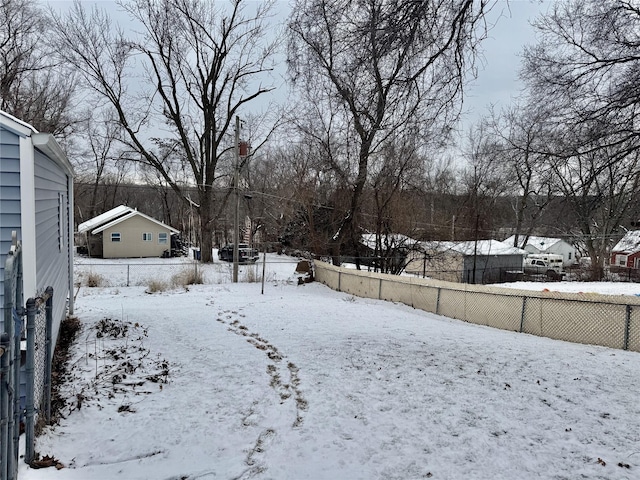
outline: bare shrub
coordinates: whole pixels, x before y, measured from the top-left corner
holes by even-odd
[[[99,287],[104,286],[106,282],[105,281],[104,277],[96,273],[92,272],[90,272],[87,276],[85,282],[86,286],[89,287]]]

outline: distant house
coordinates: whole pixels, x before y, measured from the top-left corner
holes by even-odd
[[[525,251],[496,240],[481,240],[477,241],[453,242],[443,241],[421,242],[417,248],[409,254],[409,261],[405,269],[407,273],[443,280],[456,282],[480,284],[496,283],[511,280],[510,275],[522,270]]]
[[[567,267],[573,265],[577,262],[577,249],[567,242],[559,238],[532,236],[527,237],[523,235],[519,236],[518,247],[523,249],[529,253],[540,254],[557,254],[563,256],[563,266]],[[512,236],[503,241],[509,245],[514,245],[515,236]]]
[[[53,341],[55,345],[60,323],[69,312],[73,313],[73,167],[52,135],[38,132],[30,125],[0,110],[0,303],[4,304],[5,265],[8,253],[11,248],[13,231],[22,247],[22,288],[24,300],[39,295],[49,286],[54,288],[53,307]],[[1,325],[4,319],[0,318]]]
[[[163,256],[165,251],[171,251],[171,234],[178,233],[177,230],[128,206],[121,205],[82,223],[78,227],[78,233],[85,234],[89,256],[107,258],[125,258],[158,257]]]
[[[634,231],[628,231],[625,235],[612,249],[610,263],[612,267],[635,269],[640,269],[640,230],[636,230]]]

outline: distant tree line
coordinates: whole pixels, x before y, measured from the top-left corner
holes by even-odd
[[[375,233],[380,249],[388,236],[401,233],[417,240],[465,240],[543,235],[566,238],[592,259],[592,278],[601,279],[611,245],[638,220],[639,92],[640,8],[623,0],[558,0],[535,23],[540,42],[523,50],[522,77],[524,92],[509,108],[490,112],[460,139],[453,135],[461,112],[466,84],[474,79],[482,41],[487,37],[487,17],[498,2],[482,0],[421,0],[409,3],[386,0],[295,0],[287,19],[277,19],[275,1],[134,0],[118,2],[118,16],[78,2],[66,10],[47,9],[34,0],[0,0],[0,108],[58,137],[76,168],[76,224],[124,202],[181,230],[201,247],[203,261],[211,261],[211,247],[230,240],[236,198],[258,239],[341,261],[344,256],[360,256],[362,233]],[[278,68],[287,63],[288,103],[263,103],[279,85]],[[134,31],[123,30],[115,20],[125,18],[139,26]],[[240,155],[237,138],[250,145],[249,155]]]

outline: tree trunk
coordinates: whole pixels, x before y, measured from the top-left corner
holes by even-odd
[[[199,230],[200,234],[200,241],[199,245],[200,249],[201,259],[202,263],[209,263],[213,262],[213,256],[212,252],[213,246],[213,237],[214,215],[212,214],[213,210],[213,193],[210,187],[208,185],[200,191],[199,201],[200,199],[200,206],[198,209],[198,214],[200,222],[200,226]]]

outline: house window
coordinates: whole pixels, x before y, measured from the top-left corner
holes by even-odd
[[[568,260],[571,260],[572,258],[572,252],[569,252],[568,255]]]
[[[165,232],[159,232],[158,235],[158,243],[161,244],[167,244],[168,242],[168,234]]]
[[[152,233],[148,232],[144,232],[142,235],[142,240],[145,242],[151,242],[152,240]]]
[[[617,265],[620,266],[626,266],[627,264],[627,256],[625,255],[618,255],[617,258]]]
[[[121,234],[118,232],[112,232],[111,235],[111,241],[114,242],[120,242],[121,240]]]

